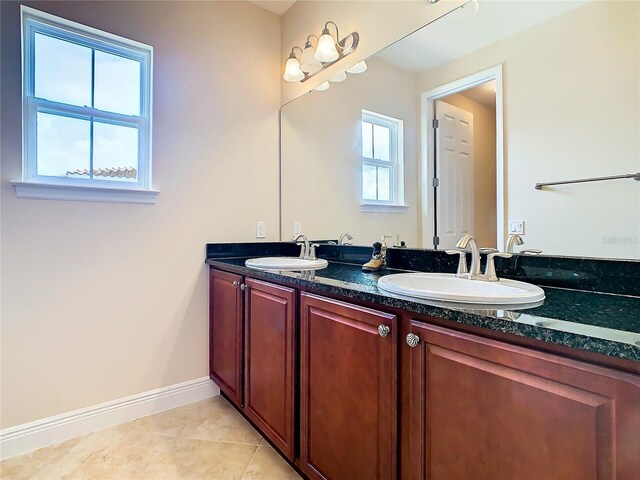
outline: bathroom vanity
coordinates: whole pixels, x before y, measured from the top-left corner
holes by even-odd
[[[310,79],[308,92],[282,106],[280,120],[280,240],[288,240],[302,231],[312,239],[346,239],[367,247],[321,244],[317,256],[330,262],[324,269],[302,272],[257,270],[244,265],[248,258],[298,256],[293,243],[212,244],[206,249],[210,275],[210,374],[225,396],[309,479],[352,480],[639,479],[640,472],[640,184],[637,180],[640,83],[638,2],[482,2],[476,15],[449,14],[365,59],[367,71],[333,78],[324,87]],[[459,260],[444,253],[470,234],[479,246],[520,254],[496,260],[497,277],[527,282],[544,289],[545,302],[522,310],[513,307],[465,306],[403,298],[377,288],[379,276],[410,271],[453,275]],[[360,266],[371,259],[371,244],[382,239],[412,248],[389,248],[387,270],[365,275]],[[516,243],[506,239],[513,232],[522,235]]]
[[[264,255],[292,255],[298,251],[293,243],[209,245],[207,263],[210,267],[210,374],[223,393],[289,461],[310,479],[390,479],[605,478],[634,479],[640,470],[640,364],[639,297],[571,290],[543,285],[547,298],[543,306],[521,311],[445,306],[394,296],[379,289],[375,283],[379,275],[365,274],[341,250],[358,252],[358,247],[320,247],[321,256],[329,260],[328,268],[311,272],[262,271],[245,267],[246,258]],[[456,270],[442,252],[424,253],[423,265]],[[395,250],[396,261],[417,262],[420,252]],[[570,315],[583,317],[581,323],[568,320],[565,305],[574,305]],[[624,328],[605,328],[607,315]],[[498,270],[501,275],[507,274],[509,266],[505,261]]]

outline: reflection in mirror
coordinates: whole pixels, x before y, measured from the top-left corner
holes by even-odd
[[[463,233],[472,233],[482,246],[504,249],[508,233],[521,230],[524,243],[514,249],[542,249],[544,254],[620,258],[640,258],[640,182],[630,179],[553,186],[535,190],[535,183],[640,172],[640,2],[555,1],[483,2],[476,14],[467,19],[455,11],[367,59],[367,72],[351,76],[323,91],[311,92],[282,107],[281,200],[282,239],[290,239],[296,221],[309,238],[337,238],[341,232],[350,231],[356,244],[369,245],[384,235],[399,236],[409,247],[449,249]]]

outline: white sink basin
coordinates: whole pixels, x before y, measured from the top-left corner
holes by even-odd
[[[260,258],[254,258],[246,260],[245,265],[251,268],[267,270],[306,270],[321,269],[327,267],[328,263],[327,261],[323,259],[309,260],[297,257],[264,257]]]
[[[545,296],[544,290],[534,285],[509,279],[501,279],[497,282],[490,282],[457,278],[454,274],[432,273],[404,273],[385,276],[378,279],[378,285],[380,289],[396,294],[430,300],[436,300],[460,303],[506,305],[527,304],[543,300]]]

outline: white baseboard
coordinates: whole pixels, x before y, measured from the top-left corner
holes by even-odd
[[[149,391],[93,406],[61,414],[0,430],[0,459],[5,459],[97,431],[150,415],[215,396],[220,393],[219,389],[207,376],[197,379]]]

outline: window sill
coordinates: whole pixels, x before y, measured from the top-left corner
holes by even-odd
[[[361,203],[361,213],[386,213],[401,214],[405,213],[410,207],[410,205],[384,204],[380,203]]]
[[[119,203],[155,204],[159,191],[147,190],[89,186],[63,185],[18,181],[12,182],[18,198],[80,201]]]

